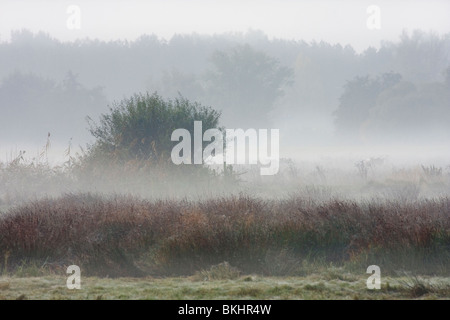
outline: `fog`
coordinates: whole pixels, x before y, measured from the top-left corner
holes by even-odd
[[[15,161],[25,167],[43,165],[47,168],[79,165],[98,140],[88,129],[123,100],[139,93],[157,93],[163,100],[186,99],[221,112],[219,127],[231,128],[280,129],[280,173],[273,177],[258,178],[256,166],[235,166],[242,183],[231,190],[253,192],[265,196],[292,192],[310,185],[333,188],[328,195],[353,196],[379,195],[389,193],[389,183],[400,170],[406,170],[401,182],[420,185],[423,196],[448,194],[450,169],[450,40],[449,3],[445,1],[418,2],[414,1],[381,1],[374,7],[368,1],[226,1],[149,1],[79,2],[22,1],[1,1],[0,10],[0,159],[4,170]],[[91,173],[85,172],[74,181],[61,179],[36,191],[30,181],[27,187],[12,183],[3,175],[3,190],[13,185],[16,194],[38,195],[85,190],[99,192],[131,192],[149,196],[165,195],[163,191],[154,193],[144,184],[130,182],[132,175],[126,170],[129,179],[122,190],[119,176],[93,184],[83,179]],[[184,196],[185,189],[176,187],[174,181],[161,179],[157,185],[171,196]],[[257,188],[261,178],[273,187],[263,192]],[[423,187],[423,181],[435,174],[439,177]],[[353,183],[356,187],[352,191],[341,187]],[[371,182],[377,181],[381,184],[374,188]],[[203,185],[199,193],[209,189]],[[105,174],[105,167],[96,174]]]
[[[0,15],[1,39],[11,40],[10,31],[25,28],[36,32],[42,30],[63,41],[87,38],[96,38],[107,41],[120,39],[135,40],[145,33],[154,34],[169,41],[176,34],[188,34],[193,33],[213,35],[228,32],[244,32],[249,29],[262,30],[272,39],[277,38],[290,40],[323,41],[334,44],[339,43],[344,46],[350,44],[357,52],[361,52],[371,46],[379,48],[381,41],[395,41],[404,29],[411,31],[415,29],[432,30],[445,34],[449,29],[448,13],[450,5],[446,0],[420,1],[394,1],[384,0],[375,2],[355,0],[338,1],[328,0],[310,1],[276,0],[248,0],[244,1],[232,0],[218,0],[214,1],[200,0],[189,1],[175,0],[166,1],[158,0],[143,1],[137,0],[94,1],[84,0],[73,1],[25,0],[19,1],[3,0],[0,5]],[[369,15],[367,11],[371,5],[377,5],[381,10],[381,28],[373,30],[366,27]],[[81,23],[79,29],[70,29],[66,27],[71,5],[77,5],[80,10]]]

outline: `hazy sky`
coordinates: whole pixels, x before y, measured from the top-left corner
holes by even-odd
[[[350,1],[322,0],[297,1],[291,0],[144,0],[97,1],[91,0],[76,1],[24,0],[0,0],[0,36],[2,41],[10,39],[10,31],[25,28],[35,31],[42,30],[59,39],[66,40],[89,37],[107,40],[114,39],[134,39],[143,33],[156,34],[160,37],[168,39],[176,33],[189,33],[193,32],[209,34],[228,32],[244,32],[250,29],[263,30],[268,36],[288,39],[321,40],[333,43],[351,44],[358,52],[370,46],[378,47],[381,40],[397,40],[403,29],[410,31],[414,29],[433,30],[441,34],[450,32],[450,0],[418,1],[376,1],[354,0]],[[380,8],[380,29],[371,30],[366,26],[371,14],[366,11],[371,4]],[[80,29],[69,29],[66,22],[74,17],[73,11],[68,12],[69,5],[76,5],[80,10]]]

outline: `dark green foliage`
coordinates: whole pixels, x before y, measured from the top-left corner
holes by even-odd
[[[217,128],[219,120],[220,113],[208,107],[201,106],[200,104],[191,102],[181,97],[178,99],[166,101],[156,93],[151,95],[147,94],[138,94],[114,104],[109,113],[101,116],[99,124],[91,122],[90,132],[97,140],[90,150],[94,155],[98,154],[121,161],[135,160],[144,161],[169,161],[171,151],[176,142],[171,142],[171,135],[174,130],[180,128],[187,129],[193,138],[194,121],[202,121],[203,131],[212,128]]]

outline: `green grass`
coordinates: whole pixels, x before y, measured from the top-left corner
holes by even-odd
[[[406,276],[392,277],[382,277],[382,288],[378,290],[370,290],[366,288],[367,276],[363,274],[341,277],[331,277],[327,272],[308,275],[307,277],[264,277],[252,275],[242,276],[236,279],[199,281],[195,277],[141,278],[111,278],[81,277],[81,290],[70,290],[66,288],[66,277],[58,275],[54,276],[32,277],[0,277],[0,299],[74,299],[78,300],[115,299],[123,300],[130,299],[136,300],[143,299],[166,299],[170,300],[187,299],[238,299],[247,300],[256,299],[285,300],[312,299],[316,300],[327,299],[336,299],[340,300],[357,299],[450,299],[450,279],[439,277],[410,277]],[[419,292],[414,286],[418,283],[422,284],[424,288]]]

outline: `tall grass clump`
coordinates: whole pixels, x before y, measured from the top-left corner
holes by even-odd
[[[450,275],[450,200],[446,198],[413,202],[360,202],[332,200],[318,203],[298,197],[282,200],[264,200],[244,195],[195,201],[181,200],[150,201],[128,196],[100,196],[89,194],[69,194],[58,198],[47,198],[10,209],[0,216],[0,252],[2,257],[9,252],[8,265],[1,268],[11,271],[27,262],[48,266],[78,264],[88,274],[105,276],[140,275],[184,275],[206,270],[225,261],[243,272],[273,275],[304,273],[302,266],[317,262],[365,270],[369,264],[377,264],[387,273],[401,270]]]
[[[0,208],[3,206],[10,206],[47,195],[58,195],[64,190],[73,185],[74,181],[67,163],[57,166],[53,166],[49,163],[45,152],[48,151],[48,143],[41,153],[30,159],[26,157],[26,151],[20,151],[11,161],[5,162],[0,162]]]

